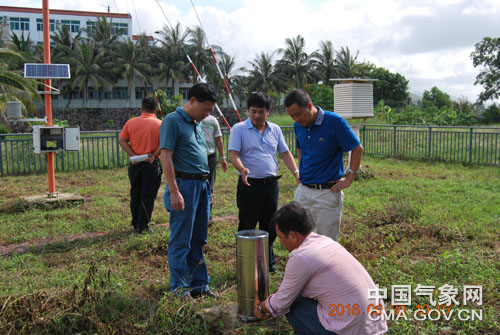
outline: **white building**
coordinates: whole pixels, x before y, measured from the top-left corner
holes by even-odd
[[[98,18],[105,17],[110,21],[116,33],[125,37],[132,38],[132,17],[130,14],[103,12],[97,12],[66,10],[50,9],[49,13],[50,27],[51,34],[63,25],[67,25],[71,33],[76,34],[83,28],[91,29],[96,23]],[[15,7],[7,6],[0,6],[0,24],[11,33],[16,33],[19,37],[23,31],[25,36],[29,33],[31,40],[38,44],[43,44],[43,33],[42,8]]]
[[[98,12],[50,9],[49,13],[50,29],[51,35],[63,25],[67,25],[70,32],[74,35],[81,31],[81,37],[87,37],[83,28],[90,30],[95,26],[98,18],[104,17],[110,21],[114,31],[125,39],[136,40],[138,36],[132,34],[132,18],[131,14],[104,12]],[[26,39],[28,35],[37,44],[43,44],[43,32],[42,9],[22,7],[0,6],[0,24],[9,39],[13,33],[20,37],[22,33]],[[135,80],[132,85],[130,100],[128,94],[128,84],[126,80],[119,80],[110,91],[100,91],[90,87],[87,108],[109,108],[140,107],[142,98],[148,93],[152,92],[152,87],[146,88],[143,82]],[[185,97],[189,89],[193,84],[189,82],[175,82],[173,92],[171,84],[155,83],[154,87],[163,89],[170,96],[180,93]],[[53,108],[64,108],[67,104],[69,96],[64,95],[53,95]],[[69,108],[82,108],[84,103],[81,92],[75,91],[73,95]],[[152,37],[148,37],[150,43],[154,41]]]

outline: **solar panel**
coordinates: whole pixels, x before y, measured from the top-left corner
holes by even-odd
[[[44,64],[28,63],[24,63],[24,78],[44,79],[67,79],[71,78],[70,73],[69,64]]]

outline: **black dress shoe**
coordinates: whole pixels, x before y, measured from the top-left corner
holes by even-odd
[[[272,273],[276,273],[276,269],[274,265],[270,265],[269,268],[269,272]]]
[[[199,292],[191,292],[191,296],[194,298],[198,298],[203,296],[208,297],[214,298],[215,299],[220,297],[220,296],[216,294],[209,289]]]

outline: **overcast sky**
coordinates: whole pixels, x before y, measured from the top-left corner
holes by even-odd
[[[301,35],[305,37],[307,53],[318,49],[320,41],[331,40],[336,50],[346,45],[354,52],[359,51],[358,60],[371,62],[394,72],[399,72],[410,81],[410,92],[420,94],[436,85],[454,98],[465,97],[474,102],[483,87],[474,85],[475,78],[479,70],[473,67],[470,56],[475,44],[487,36],[500,37],[500,0],[494,0],[269,0],[193,0],[210,43],[219,45],[228,53],[234,56],[239,66],[250,66],[246,63],[262,51],[270,52],[283,47],[285,38]],[[151,35],[165,24],[166,20],[155,0],[49,0],[50,8],[101,11],[106,11],[108,4],[113,12],[130,13],[133,18],[133,34],[144,32]],[[160,1],[161,6],[171,24],[179,22],[185,27],[192,27],[198,23],[190,0]],[[3,0],[1,5],[35,7],[41,8],[42,0]]]

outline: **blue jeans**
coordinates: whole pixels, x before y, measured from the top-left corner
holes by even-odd
[[[207,242],[207,237],[210,195],[208,181],[194,180],[176,178],[177,185],[184,199],[185,206],[184,211],[176,211],[171,208],[170,193],[167,185],[164,195],[164,203],[165,207],[170,213],[170,236],[168,252],[168,260],[170,272],[170,292],[177,291],[181,293],[189,291],[192,293],[199,293],[208,289],[209,278],[203,252],[203,247]]]
[[[300,293],[291,306],[289,313],[286,314],[288,321],[295,331],[299,334],[310,335],[316,334],[318,335],[331,334],[335,335],[336,334],[325,329],[320,322],[317,313],[317,301],[307,298],[305,298]]]

